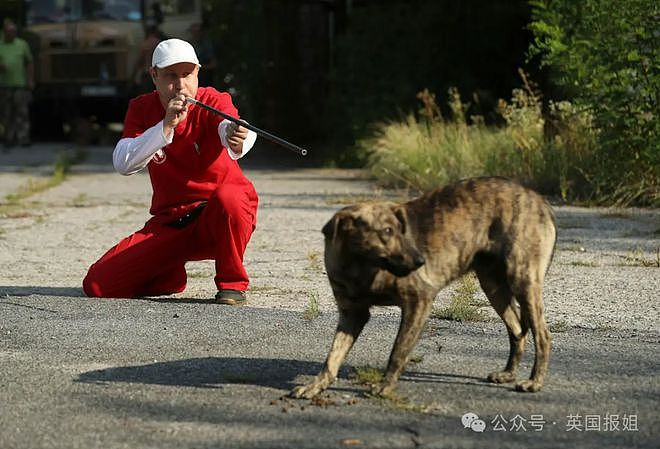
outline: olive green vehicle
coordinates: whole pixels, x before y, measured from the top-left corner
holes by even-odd
[[[46,127],[52,127],[51,131],[69,132],[79,139],[92,128],[114,122],[121,123],[129,99],[141,91],[135,82],[136,66],[145,35],[146,25],[157,25],[164,36],[186,38],[187,29],[192,23],[201,21],[201,0],[25,0],[22,4],[23,31],[34,52],[36,83],[33,101],[33,115],[40,122],[33,125],[48,134]]]

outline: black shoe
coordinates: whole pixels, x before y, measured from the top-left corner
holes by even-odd
[[[218,291],[215,297],[217,303],[221,304],[232,305],[242,305],[248,302],[245,294],[246,293],[238,290],[228,289],[224,289],[219,291]]]

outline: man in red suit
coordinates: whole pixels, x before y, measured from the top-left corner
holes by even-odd
[[[185,289],[187,280],[185,263],[189,261],[215,259],[216,274],[214,280],[218,290],[215,298],[217,302],[234,305],[244,303],[249,280],[243,262],[245,249],[256,224],[258,197],[252,184],[242,172],[236,161],[250,150],[256,139],[255,133],[187,102],[187,96],[234,116],[239,116],[229,94],[207,87],[198,87],[199,62],[192,45],[176,38],[160,42],[154,51],[150,71],[156,90],[132,99],[125,117],[123,134],[112,153],[115,170],[124,175],[131,175],[147,167],[153,190],[150,212],[152,216],[142,229],[123,239],[91,266],[83,282],[84,291],[88,296],[128,298],[178,293]]]

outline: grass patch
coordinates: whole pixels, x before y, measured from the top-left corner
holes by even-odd
[[[6,195],[5,200],[8,205],[19,205],[24,200],[32,196],[45,191],[60,184],[65,179],[65,175],[61,172],[56,172],[51,177],[44,179],[36,179],[30,178],[13,193]]]
[[[68,203],[69,206],[78,208],[87,207],[89,206],[89,199],[88,195],[84,193],[80,193],[75,197],[71,199]]]
[[[314,292],[311,292],[309,298],[307,306],[303,314],[304,319],[309,320],[307,321],[312,321],[317,318],[320,314],[318,297],[318,293]]]
[[[446,320],[463,322],[472,321],[486,321],[488,317],[478,308],[484,303],[477,300],[475,296],[478,291],[477,281],[473,274],[468,274],[461,278],[457,287],[451,298],[448,306],[444,308],[434,310],[431,315],[433,318]]]
[[[308,251],[307,256],[308,261],[309,265],[309,269],[314,271],[321,272],[322,270],[322,260],[321,253],[317,250],[311,249],[313,250]]]
[[[351,375],[350,377],[357,382],[364,385],[373,386],[379,384],[383,380],[384,374],[383,370],[375,367],[367,366],[362,367],[357,367]]]
[[[435,408],[433,405],[416,403],[407,398],[394,393],[391,393],[386,396],[375,396],[367,394],[368,397],[378,401],[386,408],[390,410],[397,411],[425,413],[429,413]],[[351,378],[360,384],[365,385],[371,388],[381,383],[384,377],[384,371],[378,368],[367,366],[355,368],[355,371],[351,374]]]
[[[618,265],[623,266],[652,267],[660,267],[660,247],[657,247],[655,257],[647,257],[642,250],[638,248],[630,252],[626,255],[621,257],[623,258],[624,262]]]
[[[567,332],[570,328],[570,326],[567,321],[563,320],[559,320],[550,324],[549,323],[549,328],[550,332],[556,333],[560,333]]]
[[[23,209],[23,204],[26,199],[57,186],[65,180],[69,173],[73,162],[78,160],[67,153],[63,151],[58,157],[55,163],[53,171],[50,177],[39,179],[28,179],[27,182],[20,186],[12,193],[6,195],[2,204],[0,204],[0,216],[9,216],[17,214]]]

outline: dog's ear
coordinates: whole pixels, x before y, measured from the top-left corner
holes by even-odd
[[[342,219],[339,214],[336,214],[323,226],[322,231],[326,239],[333,240],[337,234],[338,228]]]
[[[402,235],[403,233],[404,235],[408,226],[408,219],[407,212],[403,206],[401,205],[396,205],[392,207],[394,214],[401,224]]]

